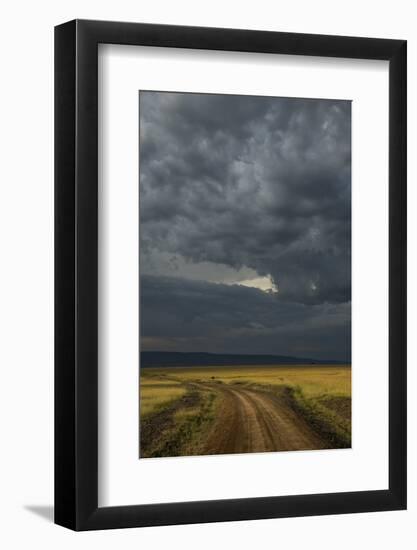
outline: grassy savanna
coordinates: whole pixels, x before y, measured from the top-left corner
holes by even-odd
[[[165,408],[170,404],[176,401],[187,392],[187,388],[179,381],[170,381],[153,377],[149,377],[145,375],[141,378],[140,393],[140,409],[141,419],[145,419],[148,415]]]
[[[350,447],[351,433],[351,366],[290,365],[292,366],[254,366],[141,368],[140,393],[140,457],[146,457],[225,453]]]

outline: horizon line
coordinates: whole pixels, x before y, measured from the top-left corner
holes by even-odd
[[[218,352],[196,351],[189,351],[167,350],[140,350],[140,353],[169,353],[192,354],[219,355],[240,356],[277,356],[298,359],[308,361],[314,361],[321,362],[319,361],[334,362],[343,362],[351,365],[351,359],[335,359],[333,358],[329,359],[310,357],[300,357],[295,355],[291,355],[276,353],[244,353]]]

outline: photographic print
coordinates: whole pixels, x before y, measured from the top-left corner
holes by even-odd
[[[139,175],[140,319],[139,458],[350,448],[351,435],[351,102],[347,100],[291,98],[139,91]]]

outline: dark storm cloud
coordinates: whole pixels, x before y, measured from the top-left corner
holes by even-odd
[[[260,290],[236,285],[230,286],[199,281],[187,281],[173,277],[141,276],[141,317],[142,349],[158,350],[198,351],[205,350],[224,353],[271,353],[327,359],[350,361],[350,304],[339,304],[309,305],[285,302]]]
[[[350,103],[338,101],[263,98],[255,97],[142,92],[140,97],[141,159],[140,171],[141,193],[141,260],[146,264],[147,250],[158,250],[180,255],[192,262],[208,261],[228,265],[236,269],[247,266],[261,275],[270,275],[279,289],[280,299],[308,304],[342,303],[350,300]]]
[[[351,229],[351,127],[350,102],[342,101],[140,92],[140,224],[142,348],[239,353],[273,353],[332,359],[350,360]],[[233,281],[234,272],[237,282],[248,277],[269,277],[280,291],[276,294],[232,284],[213,284]]]

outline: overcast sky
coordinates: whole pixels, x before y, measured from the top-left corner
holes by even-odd
[[[351,103],[344,101],[154,92],[140,92],[140,263],[141,285],[141,350],[159,350],[278,354],[321,359],[350,360],[351,278]]]

